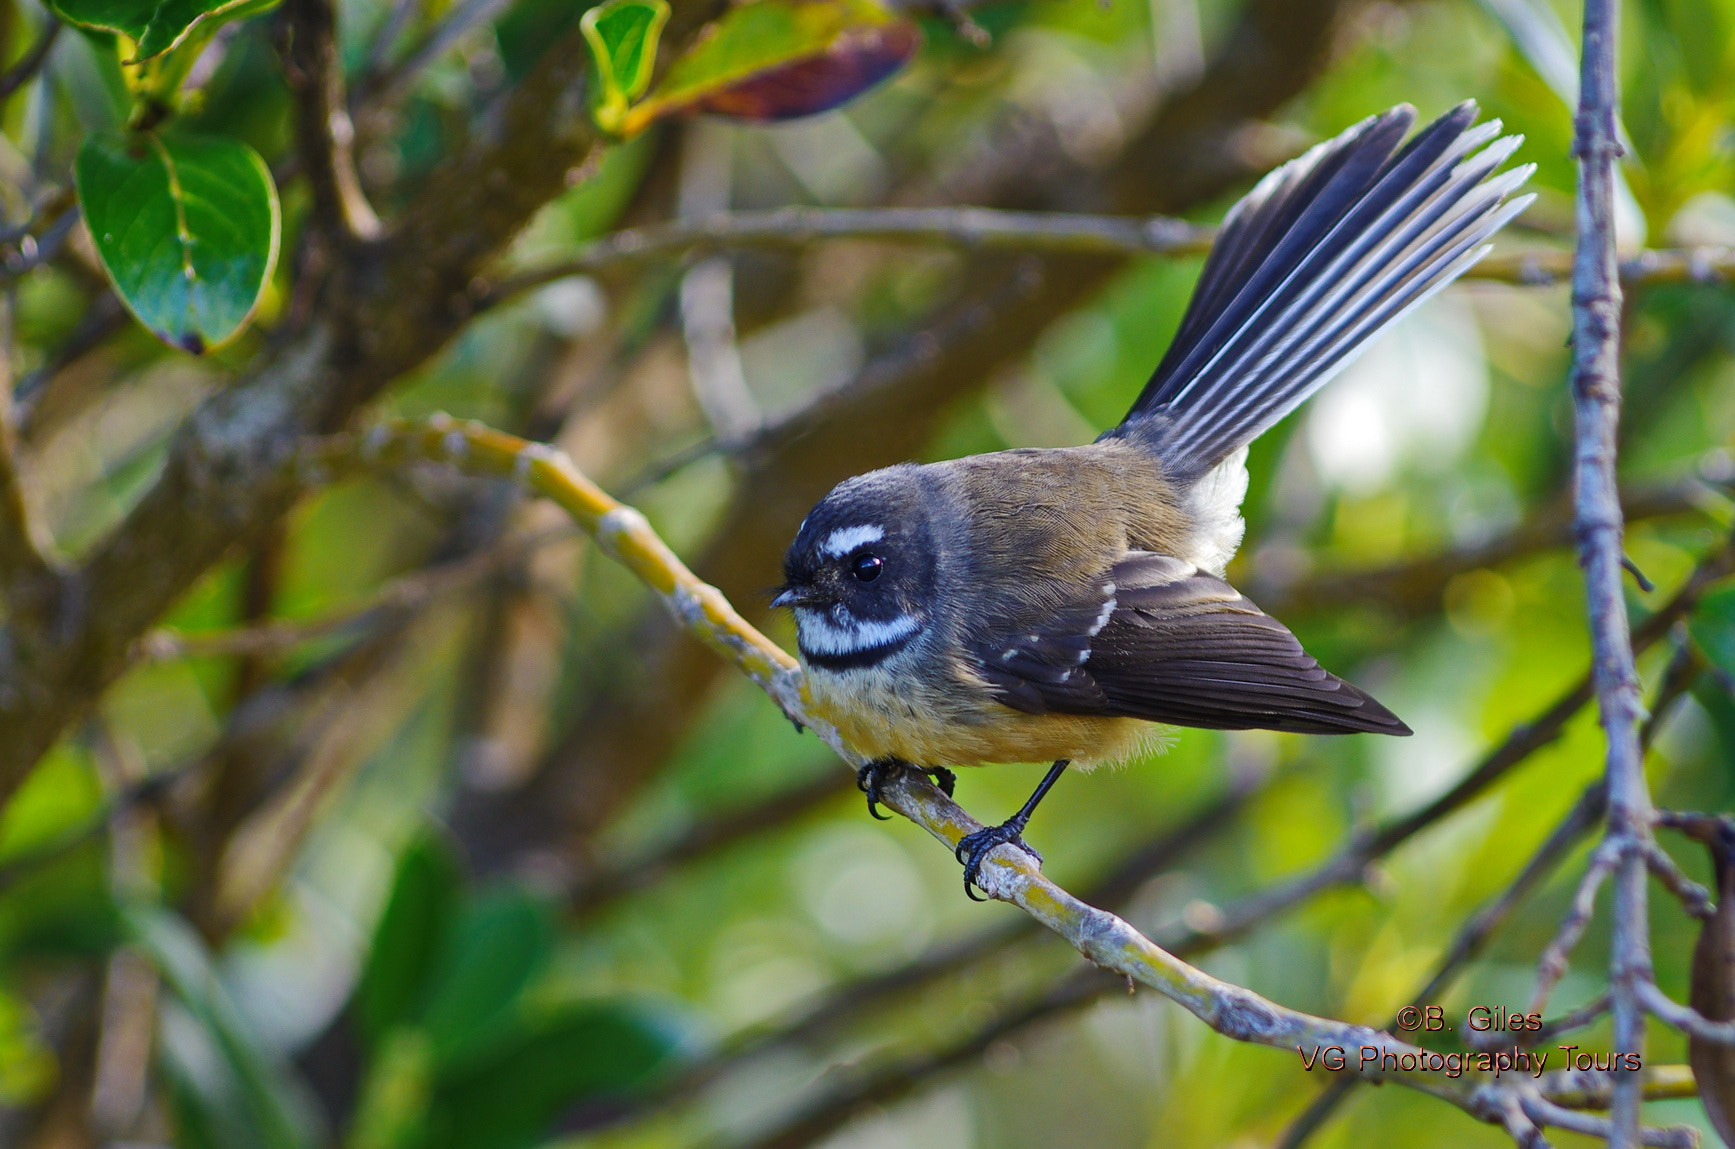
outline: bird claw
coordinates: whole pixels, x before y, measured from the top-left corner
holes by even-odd
[[[981,867],[988,853],[999,845],[1013,845],[1023,850],[1040,864],[1044,859],[1039,852],[1020,837],[1027,820],[1015,817],[1000,825],[985,828],[963,837],[955,848],[955,858],[964,865],[963,881],[966,893],[971,900],[984,901],[989,899],[976,896],[975,889],[982,888],[978,883]]]
[[[858,787],[866,796],[868,811],[875,820],[890,820],[890,816],[880,813],[878,807],[881,797],[881,789],[887,771],[902,765],[897,759],[885,758],[869,762],[858,769],[857,774]]]
[[[885,784],[887,772],[909,765],[896,758],[875,759],[857,770],[858,787],[866,795],[870,815],[879,820],[889,820],[889,816],[881,814],[878,809],[881,798],[881,788]],[[948,797],[953,797],[957,777],[954,772],[944,767],[918,768],[932,779],[938,788]]]

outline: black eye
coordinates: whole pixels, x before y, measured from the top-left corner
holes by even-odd
[[[863,552],[853,557],[851,561],[851,571],[856,580],[864,583],[876,580],[880,575],[885,565],[885,561],[880,557],[871,553]]]

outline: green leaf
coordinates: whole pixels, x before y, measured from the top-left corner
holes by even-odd
[[[591,53],[597,80],[591,91],[592,115],[600,128],[618,135],[631,103],[645,93],[651,81],[658,40],[671,11],[665,0],[609,0],[585,12],[579,25]]]
[[[99,255],[125,305],[164,342],[199,355],[239,333],[254,311],[276,263],[282,222],[276,189],[264,163],[251,148],[234,140],[178,134],[104,134],[89,136],[77,155],[75,174],[80,204]]]
[[[130,906],[123,913],[130,934],[185,1009],[177,1024],[165,1024],[165,1058],[177,1088],[177,1100],[194,1131],[193,1142],[207,1136],[213,1145],[244,1144],[262,1149],[311,1149],[317,1140],[314,1107],[285,1066],[263,1048],[220,982],[198,935],[180,918],[156,906]]]
[[[456,914],[462,879],[458,863],[443,841],[429,834],[413,842],[400,857],[388,901],[376,927],[356,993],[357,1016],[364,1036],[376,1046],[392,1029],[413,1019],[426,999],[434,966]]]
[[[1691,636],[1714,665],[1724,673],[1735,675],[1735,587],[1721,589],[1705,596],[1688,622]]]
[[[420,1022],[431,1040],[436,1061],[443,1066],[476,1054],[514,1021],[523,991],[546,965],[553,951],[553,925],[548,907],[542,901],[516,890],[481,897],[465,907],[455,922],[439,962]]]
[[[489,1055],[441,1077],[429,1116],[425,1149],[522,1149],[537,1142],[562,1112],[587,1102],[623,1096],[644,1085],[671,1061],[684,1044],[680,1029],[664,1014],[622,1002],[600,1002],[569,1006],[498,1043]]]
[[[138,63],[162,54],[179,44],[197,27],[211,33],[223,23],[261,11],[272,5],[256,0],[50,0],[50,8],[64,20],[82,27],[124,35],[136,43],[130,63]]]
[[[633,135],[655,120],[680,112],[698,110],[748,120],[779,120],[817,113],[838,106],[894,72],[912,56],[920,40],[915,24],[873,0],[759,0],[733,9],[704,32],[692,48],[672,65],[656,92],[629,112],[622,134]]]

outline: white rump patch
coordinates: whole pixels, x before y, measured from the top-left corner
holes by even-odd
[[[913,616],[901,615],[887,622],[865,621],[856,618],[841,607],[836,607],[827,613],[797,607],[795,612],[801,646],[819,655],[843,656],[870,650],[896,642],[913,634],[921,627]]]
[[[831,557],[840,557],[865,544],[880,541],[884,536],[884,530],[878,525],[856,525],[835,530],[820,546],[820,551]]]

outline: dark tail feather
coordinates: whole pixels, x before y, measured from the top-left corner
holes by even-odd
[[[1110,435],[1147,434],[1176,478],[1201,476],[1289,413],[1346,365],[1380,332],[1463,273],[1489,251],[1488,239],[1534,198],[1508,199],[1534,170],[1532,164],[1489,178],[1523,140],[1517,136],[1499,138],[1498,120],[1472,128],[1477,106],[1467,101],[1425,128],[1394,154],[1415,118],[1406,104],[1361,123],[1272,172],[1231,210],[1220,231],[1175,340],[1121,426]]]

